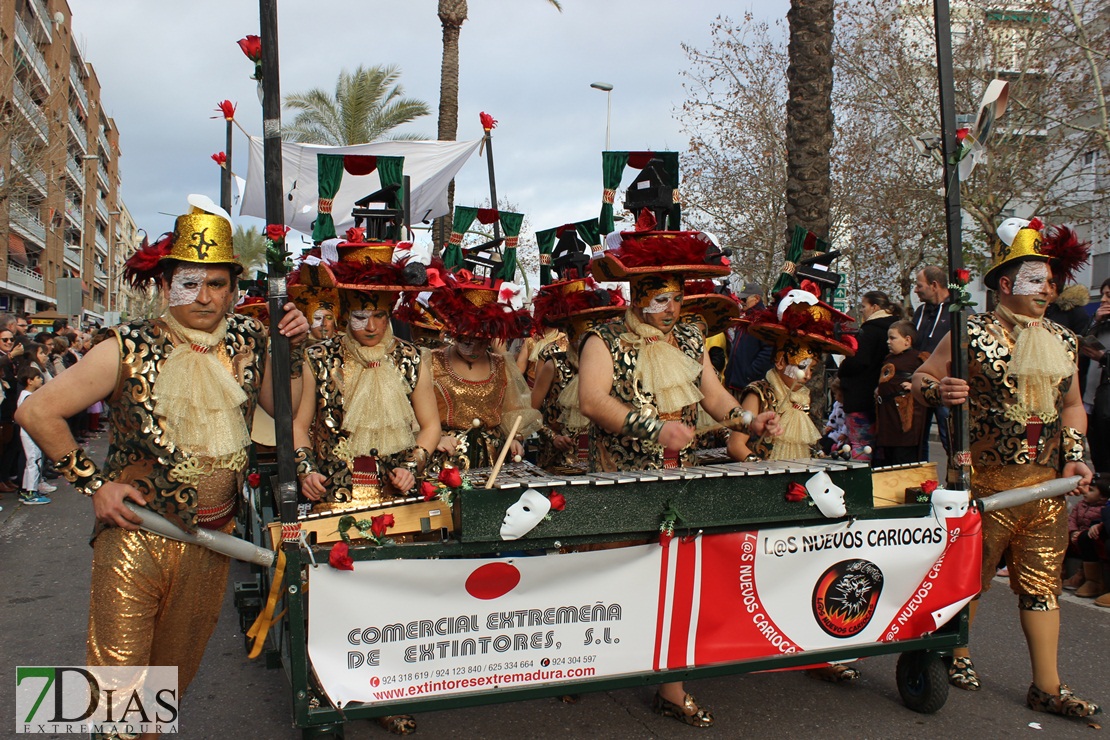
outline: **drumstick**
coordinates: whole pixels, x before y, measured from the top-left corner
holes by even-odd
[[[492,471],[484,487],[487,489],[491,489],[495,480],[498,475],[522,421],[522,415],[518,414],[516,419],[513,424],[509,433],[505,444],[500,452]]]

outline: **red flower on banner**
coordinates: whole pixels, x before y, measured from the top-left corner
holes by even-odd
[[[453,467],[444,467],[441,471],[437,479],[445,485],[452,488],[456,488],[462,485],[461,475],[458,469]]]
[[[274,242],[278,242],[282,241],[290,230],[288,226],[271,224],[266,226],[265,233],[267,238]]]
[[[258,35],[248,35],[237,42],[246,57],[257,64],[261,61],[262,55],[261,40]]]
[[[938,486],[938,482],[935,480],[926,480],[921,483],[921,489],[924,494],[931,494],[936,490]]]
[[[247,481],[249,486],[253,488],[257,488],[260,484],[261,480],[260,474],[256,472],[251,472],[247,477]]]
[[[353,561],[349,554],[349,546],[345,543],[341,541],[334,544],[329,554],[329,564],[334,568],[341,570],[353,570]]]
[[[552,491],[549,497],[551,509],[555,511],[561,511],[565,509],[566,502],[565,501],[565,497],[560,493]]]
[[[785,495],[785,499],[790,502],[797,502],[805,500],[808,494],[806,488],[798,482],[791,482],[788,486],[787,491]]]
[[[222,151],[212,154],[211,159],[217,163],[221,168],[225,167],[227,160],[226,153]]]
[[[393,526],[395,522],[394,515],[390,514],[384,514],[377,516],[371,518],[371,531],[375,538],[379,538],[385,533],[387,529]]]
[[[955,279],[958,284],[962,286],[968,284],[970,280],[970,271],[965,268],[960,268],[955,271]]]
[[[437,489],[435,485],[429,481],[421,482],[420,491],[424,501],[429,501],[436,497],[437,493]]]
[[[221,114],[226,121],[230,121],[234,120],[234,116],[237,106],[229,100],[224,100],[218,104],[216,111]]]
[[[491,115],[481,111],[480,116],[481,125],[485,131],[490,131],[495,128],[498,123]]]

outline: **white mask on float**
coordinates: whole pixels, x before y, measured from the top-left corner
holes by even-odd
[[[503,540],[516,540],[531,531],[549,512],[551,504],[548,498],[534,489],[528,489],[521,495],[520,499],[507,509],[500,531],[500,535]]]

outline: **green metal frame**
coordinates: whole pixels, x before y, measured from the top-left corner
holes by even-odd
[[[568,485],[558,489],[567,499],[567,508],[540,524],[529,536],[506,544],[496,534],[506,508],[518,498],[522,488],[464,491],[454,507],[463,535],[459,540],[391,546],[353,546],[349,553],[354,560],[427,559],[500,555],[502,551],[545,550],[590,543],[655,539],[662,510],[671,506],[682,514],[675,535],[752,530],[767,526],[801,526],[830,522],[807,504],[786,502],[783,495],[788,482],[802,482],[813,473],[805,472],[597,487]],[[271,631],[267,665],[282,665],[291,685],[295,725],[307,732],[331,730],[343,722],[389,715],[475,706],[592,691],[604,691],[676,681],[796,667],[886,654],[922,651],[944,654],[967,644],[968,609],[933,634],[909,640],[858,645],[693,668],[608,677],[537,687],[504,689],[401,702],[333,708],[316,692],[307,650],[307,607],[305,581],[310,582],[313,567],[327,567],[328,546],[313,546],[314,566],[303,548],[290,544],[283,546],[287,559],[283,599],[287,614]],[[829,473],[845,491],[849,517],[861,519],[922,517],[931,510],[928,504],[910,504],[875,510],[871,500],[871,472],[865,465]],[[265,539],[267,518],[273,516],[273,505],[262,504],[254,534]],[[269,572],[262,573],[263,593],[269,589]]]

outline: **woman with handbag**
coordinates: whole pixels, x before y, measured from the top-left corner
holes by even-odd
[[[1107,349],[1110,345],[1110,277],[1100,285],[1100,304],[1096,311],[1092,325],[1080,343],[1080,352],[1090,359],[1083,400],[1088,413],[1088,438],[1094,470],[1099,473],[1110,473],[1110,373]]]

